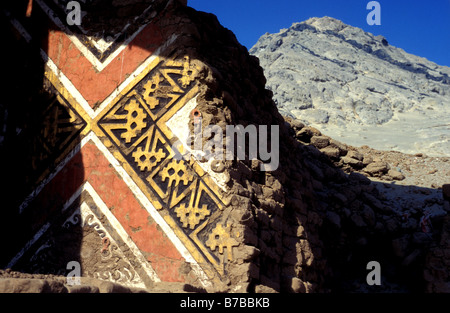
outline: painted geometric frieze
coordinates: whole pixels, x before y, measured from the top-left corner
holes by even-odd
[[[224,203],[221,195],[223,190],[216,177],[194,158],[178,159],[172,146],[180,139],[176,130],[180,120],[186,127],[200,89],[197,79],[202,65],[188,56],[176,54],[176,37],[163,38],[154,31],[156,26],[151,20],[142,25],[128,25],[123,33],[108,41],[90,38],[86,31],[69,29],[61,21],[63,1],[37,0],[39,7],[36,14],[41,14],[60,28],[48,34],[48,47],[42,48],[41,53],[46,63],[45,78],[55,98],[49,104],[42,119],[43,123],[35,144],[45,148],[35,164],[49,158],[54,166],[36,180],[37,187],[21,205],[22,212],[41,206],[51,206],[47,220],[9,264],[20,267],[33,263],[32,271],[39,271],[42,265],[57,273],[65,270],[64,261],[80,261],[86,275],[136,286],[148,285],[148,281],[183,281],[182,271],[183,263],[188,263],[199,280],[206,286],[226,275],[225,264],[233,260],[233,249],[239,244],[231,226],[223,222]],[[79,256],[70,255],[64,248],[68,241],[78,249]],[[29,33],[16,19],[14,25],[25,38]],[[81,61],[75,67],[71,59],[75,56]],[[144,49],[130,48],[138,45]],[[80,80],[80,73],[86,76]]]
[[[206,246],[207,235],[205,229],[215,226],[224,207],[217,188],[204,181],[205,172],[195,165],[195,160],[178,160],[174,158],[175,153],[171,144],[177,140],[165,123],[190,100],[198,94],[198,87],[194,79],[200,69],[190,62],[188,56],[183,58],[163,60],[158,58],[151,64],[142,77],[130,90],[107,108],[95,124],[98,128],[98,135],[112,151],[140,188],[151,199],[154,206],[182,241],[186,242],[190,253],[201,263],[212,263],[217,271],[223,274],[220,251],[217,256],[214,250]]]
[[[32,167],[35,172],[45,176],[52,167],[73,148],[73,145],[77,143],[78,138],[87,124],[81,116],[56,90],[51,84],[48,91],[55,96],[51,98],[48,104],[43,111],[42,114],[35,119],[36,127],[32,127],[34,132],[31,155],[33,156],[32,163]],[[38,180],[43,178],[38,176]],[[26,136],[29,134],[23,134]]]
[[[155,3],[150,4],[144,9],[140,15],[126,21],[115,20],[117,31],[113,33],[102,34],[105,30],[104,28],[94,27],[94,30],[87,30],[82,26],[87,23],[92,29],[95,23],[95,16],[90,16],[82,11],[80,18],[85,19],[84,23],[67,23],[67,18],[68,14],[67,5],[71,0],[36,0],[39,6],[49,17],[52,23],[64,32],[64,33],[92,64],[97,71],[101,71],[122,52],[128,45],[149,23],[140,23],[140,19],[145,19],[150,22]],[[92,0],[83,1],[83,5],[89,7]]]
[[[89,183],[85,183],[70,199],[64,206],[59,214],[53,220],[48,222],[38,231],[30,242],[7,266],[14,267],[24,272],[39,273],[48,273],[66,276],[68,272],[67,265],[67,260],[78,262],[82,270],[82,276],[105,280],[133,287],[144,288],[150,285],[152,281],[159,280],[153,269],[149,266],[141,252],[134,243],[128,237],[126,232]]]

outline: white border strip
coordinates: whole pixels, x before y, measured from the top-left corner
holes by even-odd
[[[89,193],[97,206],[107,219],[109,223],[113,226],[115,230],[124,241],[137,259],[149,277],[155,282],[161,282],[161,280],[145,258],[118,221],[106,205],[101,199],[89,182],[85,182],[70,198],[63,206],[62,211],[63,212],[79,197],[84,190]],[[31,247],[50,227],[50,223],[46,223],[10,262],[7,266],[7,268],[13,267],[17,262]],[[91,212],[91,210],[84,201],[81,206],[85,205]]]
[[[50,227],[50,223],[46,223],[35,235],[30,241],[26,243],[26,244],[21,250],[9,263],[6,267],[7,268],[12,268],[23,255],[48,229]]]
[[[172,35],[169,39],[156,50],[140,65],[136,69],[130,76],[125,80],[106,98],[94,112],[94,113],[90,118],[94,118],[118,96],[132,81],[146,69],[148,65],[152,63],[161,53],[163,51],[167,48],[172,44],[173,44],[178,37],[178,35]],[[74,98],[77,100],[79,98]]]
[[[63,85],[78,102],[86,112],[91,118],[96,115],[95,113],[88,103],[72,83],[48,56],[44,50],[40,49],[41,56],[46,64],[54,73],[60,80]],[[10,22],[23,37],[28,43],[33,39],[30,35],[20,23],[16,19],[12,18],[9,12],[4,11],[5,15],[10,18]]]
[[[79,103],[90,117],[93,119],[112,101],[116,98],[119,93],[137,76],[158,56],[160,49],[164,49],[174,42],[178,36],[173,35],[161,48],[157,50],[155,54],[146,59],[146,61],[137,68],[133,74],[128,77],[110,96],[108,96],[96,111],[93,110],[84,98],[78,91],[68,78],[62,73],[44,51],[41,48],[41,55],[47,63],[47,66],[57,75],[64,86]],[[23,210],[28,204],[41,190],[65,165],[75,154],[79,152],[89,138],[87,135],[76,148],[71,151],[64,161],[59,164],[53,174],[43,181],[39,185],[24,201],[19,207],[19,211],[21,214]],[[17,27],[22,27],[19,23]]]
[[[72,83],[50,58],[48,56],[41,48],[41,55],[47,65],[59,79],[63,85],[69,92],[77,101],[85,111],[91,118],[96,114],[89,104],[81,94]]]
[[[9,263],[6,268],[10,268],[16,264],[17,262],[30,247],[46,232],[51,225],[49,224],[51,223],[46,223],[35,235],[22,249]],[[78,198],[81,193],[83,186],[81,186],[65,203],[63,206],[62,211],[63,212],[74,202],[76,198]]]
[[[64,159],[48,177],[41,182],[38,186],[22,203],[19,207],[19,213],[22,214],[24,210],[38,195],[42,190],[66,165],[82,148],[87,142],[91,140],[105,156],[122,178],[136,197],[168,237],[180,253],[185,260],[189,263],[204,287],[208,287],[213,286],[206,274],[170,227],[135,183],[109,151],[101,142],[97,136],[92,131],[87,135],[81,141]],[[160,47],[123,82],[108,98],[104,100],[100,107],[94,112],[87,102],[70,81],[57,67],[55,63],[51,60],[45,52],[41,48],[41,54],[44,60],[52,71],[59,77],[64,86],[80,104],[85,110],[88,115],[93,118],[97,115],[137,76],[156,58],[161,51],[166,48],[176,40],[177,36],[173,35],[165,44]],[[36,241],[45,233],[50,225],[48,222],[38,232],[32,240],[28,242],[25,246],[10,262],[7,267],[12,267],[17,261],[31,246]],[[32,38],[17,20],[10,18],[11,22],[14,26],[23,36],[28,43]],[[74,202],[73,195],[64,206],[66,209],[69,201]],[[5,14],[10,17],[9,13],[5,10]],[[41,0],[36,0],[41,4]]]
[[[100,105],[96,110],[93,110],[89,104],[79,91],[61,70],[57,66],[41,48],[41,55],[47,65],[60,80],[64,87],[69,91],[72,96],[82,107],[91,119],[93,119],[107,107],[129,84],[146,69],[146,67],[154,61],[158,57],[160,53],[174,42],[178,36],[174,35],[165,43],[161,46],[149,57],[140,65],[136,68],[134,72],[117,87]]]
[[[3,10],[3,12],[9,19],[11,23],[22,36],[23,36],[27,43],[29,43],[32,39],[31,35],[30,35],[20,23],[19,21],[12,17],[10,12],[5,10]]]
[[[90,140],[89,136],[84,137],[80,143],[76,145],[74,149],[70,151],[68,155],[64,158],[52,173],[38,185],[38,187],[28,195],[19,207],[19,213],[22,214],[25,208],[29,205],[31,201],[33,201],[47,184],[58,174],[73,157],[77,154],[86,143],[86,142]]]
[[[105,99],[96,110],[93,110],[87,101],[73,84],[51,59],[42,48],[40,52],[43,59],[46,64],[60,80],[63,85],[81,106],[92,120],[99,114],[139,75],[143,72],[148,65],[152,62],[166,49],[172,44],[173,44],[178,37],[177,35],[172,35],[166,42],[159,47],[139,66]],[[3,12],[10,18],[10,20],[14,27],[20,32],[27,42],[31,42],[31,36],[18,21],[10,17],[10,13],[6,11]]]
[[[220,188],[225,192],[227,191],[227,187],[226,183],[227,177],[225,173],[216,173],[211,169],[211,165],[214,159],[215,158],[209,158],[208,162],[201,162],[199,154],[200,151],[196,150],[194,151],[188,144],[188,138],[192,135],[189,130],[189,119],[190,113],[193,109],[197,107],[198,103],[197,104],[198,93],[195,97],[190,100],[169,119],[166,123],[167,126],[172,132],[179,140],[183,146],[183,150],[187,153],[183,157],[189,158],[190,156],[194,158],[202,169],[209,174],[209,175]]]
[[[120,223],[112,213],[89,182],[85,182],[83,186],[83,190],[89,193],[93,199],[95,203],[100,210],[106,217],[115,230],[122,239],[130,249],[145,271],[150,278],[155,282],[162,282],[154,270],[150,265],[134,242],[133,242]]]
[[[168,237],[177,249],[185,260],[189,263],[196,274],[199,277],[200,281],[204,287],[210,287],[211,285],[207,276],[197,262],[186,248],[167,223],[157,211],[153,205],[143,193],[129,175],[122,167],[119,162],[101,142],[99,138],[91,131],[92,137],[91,139],[112,165],[117,172],[128,186],[135,196]]]
[[[42,190],[47,183],[49,183],[82,148],[87,142],[92,141],[103,154],[130,189],[136,198],[147,211],[154,220],[161,228],[166,235],[174,245],[181,255],[190,265],[204,287],[208,287],[212,286],[206,274],[181,241],[149,200],[139,188],[119,162],[103,144],[92,130],[69,154],[58,166],[56,169],[48,178],[41,182],[36,190],[32,192],[20,206],[20,214]],[[72,197],[68,202],[73,201]]]
[[[143,25],[136,30],[119,48],[104,61],[102,62],[88,49],[83,45],[76,35],[73,35],[72,33],[66,26],[45,3],[41,0],[36,0],[37,2],[55,24],[62,30],[63,30],[68,37],[90,62],[99,72],[103,70],[112,60],[116,58],[119,53],[128,46],[128,45],[148,24]],[[94,40],[88,36],[96,47],[97,45],[95,40]],[[143,12],[145,13],[151,6],[151,5]],[[127,27],[125,27],[121,33],[123,33]]]
[[[71,32],[46,4],[41,0],[36,0],[36,1],[53,22],[63,31],[74,44],[83,54],[95,68],[99,71],[103,70],[106,66],[95,57],[80,41],[77,37],[71,34]],[[118,48],[122,50],[122,47]]]

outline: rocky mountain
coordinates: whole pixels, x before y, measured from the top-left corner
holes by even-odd
[[[382,36],[375,36],[330,17],[312,18],[304,22],[294,23],[290,28],[281,30],[276,34],[265,33],[249,52],[259,58],[267,79],[267,88],[273,92],[275,101],[281,114],[299,119],[334,138],[356,146],[365,145],[384,150],[395,150],[407,153],[423,152],[433,156],[450,155],[450,67],[440,66],[423,58],[410,54],[399,48],[390,45],[387,39]]]

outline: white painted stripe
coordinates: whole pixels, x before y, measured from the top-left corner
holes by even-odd
[[[84,200],[78,209],[81,218],[80,225],[82,227],[86,226],[92,227],[97,231],[105,232],[101,235],[99,232],[98,234],[100,238],[109,238],[109,245],[114,245],[119,248],[117,252],[116,250],[117,256],[115,258],[119,257],[130,266],[134,268],[130,261],[120,248],[116,241],[102,222],[100,221],[98,216],[93,212],[91,208]],[[145,284],[142,279],[138,272],[136,272],[133,278],[129,278],[129,281],[120,281],[124,277],[123,273],[120,270],[114,273],[119,274],[119,278],[113,278],[111,271],[108,271],[106,279],[104,271],[101,276],[98,272],[92,273],[95,278],[103,280],[107,280],[119,283],[125,286],[141,288],[146,288]],[[66,222],[73,222],[74,215],[79,213],[75,211],[74,214],[67,219]],[[125,266],[123,270],[131,274],[131,270],[130,272]],[[91,215],[92,220],[88,219]]]
[[[119,85],[119,87],[114,90],[100,105],[95,111],[92,117],[90,118],[94,118],[118,96],[132,81],[146,69],[148,65],[149,65],[160,55],[162,51],[166,50],[170,45],[174,43],[178,36],[177,35],[173,35],[162,45],[149,57],[139,66],[136,69],[131,75]]]
[[[50,18],[68,37],[74,44],[83,54],[86,58],[98,71],[102,71],[106,66],[104,63],[100,62],[94,54],[82,44],[78,37],[72,34],[72,33],[65,25],[42,0],[35,0],[47,14]],[[119,49],[123,49],[121,46]]]
[[[107,59],[102,62],[88,49],[81,42],[77,36],[72,33],[65,23],[61,21],[47,4],[42,0],[36,0],[37,2],[50,18],[68,37],[74,44],[83,54],[96,69],[96,70],[100,72],[114,60],[121,51],[126,48],[131,41],[147,26],[147,24],[140,27],[118,48],[117,48],[113,54],[109,55]],[[101,50],[102,53],[113,43],[105,45],[106,44],[101,44],[101,40],[96,40],[89,36],[87,36],[97,49]],[[123,32],[118,33],[115,39],[128,28],[129,25],[127,24],[122,31]],[[143,13],[142,15],[146,13],[151,7],[151,4]]]
[[[42,181],[35,190],[30,193],[19,207],[19,213],[22,214],[25,208],[29,206],[30,202],[37,197],[42,190],[66,165],[82,148],[87,142],[91,140],[105,156],[122,178],[136,197],[168,237],[185,260],[190,264],[203,286],[210,287],[211,283],[206,274],[200,266],[166,222],[128,174],[95,134],[91,131],[88,135],[84,137],[81,141],[64,159],[49,176]],[[161,46],[148,58],[107,98],[103,102],[98,109],[94,112],[87,102],[75,87],[41,48],[41,54],[50,69],[60,78],[61,82],[64,86],[80,104],[89,116],[93,119],[97,115],[136,77],[165,49],[171,45],[176,40],[177,36],[173,35],[166,43]],[[50,225],[46,223],[35,236],[19,253],[10,263],[8,267],[16,262],[43,233],[47,230]],[[31,41],[31,37],[18,21],[14,20],[13,24],[24,37],[27,41]],[[43,9],[48,8],[48,12],[52,11],[40,0],[35,0],[40,4]],[[66,202],[64,210],[66,209],[69,202]]]
[[[142,73],[145,69],[161,52],[172,44],[176,40],[177,36],[173,35],[164,45],[157,49],[153,55],[148,58],[108,97],[103,102],[95,112],[72,83],[48,56],[41,48],[41,57],[47,62],[47,66],[57,75],[64,86],[92,119],[96,117],[110,102],[114,100],[121,91],[136,77]],[[55,171],[47,178],[42,181],[38,186],[23,202],[19,207],[19,211],[21,214],[23,210],[37,195],[42,189],[67,163],[84,145],[91,138],[87,135],[69,154],[57,167]]]
[[[101,67],[96,69],[100,71],[101,71],[113,61],[128,45],[147,25],[148,24],[140,26],[137,31],[125,41],[123,42],[125,43],[121,44],[119,48],[118,48],[104,60]]]
[[[83,54],[91,63],[96,69],[100,71],[104,69],[103,64],[84,46],[76,36],[72,35],[72,33],[65,25],[47,5],[44,1],[40,0],[36,0],[36,1],[46,13],[49,17],[70,39],[74,44]]]
[[[152,8],[153,4],[150,4],[142,13],[140,16],[135,17],[131,23],[127,23],[121,31],[115,34],[113,38],[109,41],[107,41],[103,38],[96,39],[95,37],[88,36],[86,30],[79,24],[79,29],[87,36],[98,50],[103,54],[117,39],[120,36],[134,23],[141,17],[146,15],[151,8]],[[137,35],[137,34],[141,32],[144,27],[148,25],[148,23],[141,28],[137,29],[125,42],[125,46],[134,39]],[[58,0],[54,0],[55,3],[59,5]]]
[[[101,212],[103,213],[109,222],[122,239],[128,246],[147,274],[154,282],[160,282],[161,280],[145,258],[118,221],[106,205],[101,199],[89,182],[87,182],[77,189],[77,190],[63,206],[62,211],[63,212],[74,203],[75,200],[80,197],[81,193],[84,191],[88,192]],[[13,267],[17,262],[31,247],[50,227],[50,223],[46,223],[23,248],[8,264],[7,268]],[[80,207],[92,211],[84,201]]]
[[[35,235],[24,247],[9,263],[6,268],[11,268],[23,255],[43,234],[47,231],[50,226],[50,223],[46,223]],[[83,186],[81,186],[66,202],[63,206],[62,211],[63,212],[78,198],[81,193]]]
[[[40,49],[41,56],[46,64],[54,73],[60,80],[63,85],[78,102],[90,117],[94,117],[94,111],[85,99],[72,83],[56,65],[48,56],[44,50]],[[28,42],[30,42],[32,38],[24,28],[16,19],[10,18],[10,20],[13,25],[25,39]],[[9,12],[5,11],[3,12],[8,16],[10,16]]]
[[[202,269],[171,228],[157,211],[153,205],[123,168],[119,162],[101,142],[99,138],[95,134],[91,132],[92,136],[91,140],[94,142],[99,149],[113,166],[136,197],[155,221],[161,228],[177,249],[183,257],[191,266],[203,285],[206,287],[212,286],[207,276]]]
[[[10,12],[6,10],[3,10],[3,12],[9,19],[11,23],[16,29],[24,38],[27,42],[28,43],[30,42],[32,38],[31,36],[19,22],[11,16]]]
[[[52,180],[59,172],[73,157],[77,153],[78,153],[87,142],[92,141],[103,154],[121,177],[141,204],[148,212],[174,245],[181,255],[190,265],[204,287],[210,287],[211,283],[206,274],[200,266],[173,231],[149,200],[139,188],[126,171],[122,167],[119,162],[103,144],[92,130],[69,154],[58,166],[54,172],[38,186],[36,190],[32,192],[20,206],[20,211],[21,213],[42,190],[46,184]]]
[[[57,66],[48,56],[45,52],[41,49],[42,58],[46,61],[48,66],[60,80],[64,87],[69,91],[72,96],[82,107],[88,115],[89,117],[93,119],[109,105],[131,82],[146,69],[148,65],[152,63],[158,56],[158,55],[172,44],[176,40],[177,36],[173,35],[165,44],[159,47],[156,51],[139,66],[136,69],[130,76],[125,80],[102,102],[98,108],[94,111],[86,100],[73,84]]]
[[[46,64],[54,73],[58,77],[60,81],[63,85],[76,100],[81,106],[87,114],[91,117],[95,115],[94,111],[89,104],[81,94],[72,83],[50,58],[48,56],[41,48],[41,55],[43,59]]]
[[[95,40],[94,38],[89,37],[91,41],[94,45],[96,49],[103,53],[111,46],[120,34],[119,32],[112,41],[108,42],[101,38],[99,40]],[[84,34],[88,34],[87,33],[80,25],[80,28]],[[127,26],[129,25],[128,23]],[[124,29],[125,30],[127,27]]]
[[[123,227],[103,201],[88,181],[83,186],[85,191],[89,193],[97,206],[106,217],[115,230],[130,249],[143,268],[144,270],[151,279],[156,282],[160,282],[161,281],[154,269],[150,266],[148,261],[144,257],[139,249],[126,232]]]
[[[137,67],[135,71],[124,80],[98,107],[95,112],[91,107],[87,101],[73,84],[61,70],[57,66],[42,48],[41,50],[41,56],[46,64],[60,80],[63,85],[70,93],[74,99],[78,102],[88,115],[89,117],[93,119],[117,97],[133,80],[145,70],[148,65],[152,62],[177,39],[178,35],[172,35],[168,40],[157,49],[156,49],[152,55],[145,60],[142,64]],[[16,28],[24,37],[29,43],[31,37],[17,20],[10,20]],[[5,15],[9,13],[5,11]]]
[[[115,258],[119,257],[130,266],[134,268],[130,261],[120,248],[116,241],[102,222],[100,221],[98,216],[94,213],[89,205],[85,202],[84,200],[78,208],[78,212],[76,211],[65,221],[74,223],[73,219],[79,211],[80,217],[80,227],[88,226],[93,228],[97,231],[100,238],[109,238],[109,245],[114,245],[119,249],[115,253],[117,254]],[[114,271],[120,278],[113,278],[111,271],[105,272],[101,274],[97,272],[92,273],[95,278],[102,280],[108,280],[112,282],[116,282],[129,287],[146,288],[145,284],[137,271],[134,276],[135,277],[129,278],[128,277],[129,281],[122,281],[124,274],[120,271]],[[131,270],[130,272],[125,266],[123,270],[131,274]],[[74,225],[78,222],[76,219]],[[104,275],[107,274],[107,277]],[[91,217],[92,219],[88,218]]]
[[[6,267],[7,268],[12,268],[23,255],[43,234],[47,231],[50,226],[50,223],[46,223],[35,235],[30,241],[26,243],[26,244],[22,249],[9,263]]]
[[[67,164],[81,149],[90,139],[88,135],[82,139],[80,143],[75,146],[73,150],[69,152],[69,153],[60,163],[52,173],[39,184],[37,188],[28,195],[19,207],[19,213],[22,214],[24,210],[30,203],[30,202],[34,200],[42,190]]]

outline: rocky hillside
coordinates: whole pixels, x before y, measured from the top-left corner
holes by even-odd
[[[283,29],[277,34],[264,34],[249,52],[259,58],[267,79],[267,87],[274,92],[274,99],[280,112],[284,115],[297,118],[334,138],[353,145],[359,146],[367,144],[376,149],[401,151],[407,153],[423,152],[433,156],[450,155],[450,68],[438,65],[423,58],[407,53],[402,49],[391,46],[385,37],[373,35],[329,17],[310,19],[301,23],[295,23],[288,29]]]

